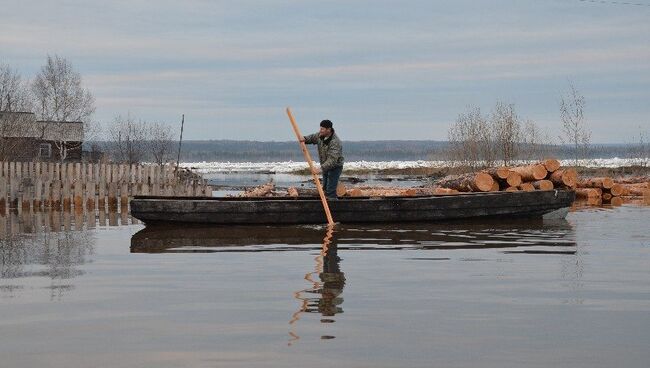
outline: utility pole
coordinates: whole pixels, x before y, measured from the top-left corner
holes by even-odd
[[[180,160],[181,149],[183,136],[184,120],[184,114],[182,114],[181,130],[180,134],[180,138],[179,143],[177,160],[176,171],[178,171]]]

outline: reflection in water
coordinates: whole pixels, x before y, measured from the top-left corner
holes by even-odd
[[[306,274],[304,279],[312,283],[312,288],[301,290],[294,293],[294,298],[300,301],[300,307],[298,311],[293,314],[289,323],[293,328],[289,331],[290,339],[288,345],[290,346],[301,337],[293,329],[300,318],[301,313],[319,313],[324,317],[332,317],[339,313],[344,313],[342,308],[343,298],[339,296],[342,294],[345,283],[345,275],[341,271],[339,266],[340,258],[338,257],[337,246],[334,236],[335,231],[334,226],[328,226],[322,245],[321,251],[315,259],[316,263],[315,272]],[[333,323],[336,321],[331,318],[323,318],[320,323]],[[333,336],[321,336],[322,339],[329,339],[334,338]],[[318,282],[312,278],[315,274],[319,277]]]
[[[504,222],[500,221],[384,224],[362,225],[338,225],[335,232],[338,250],[438,250],[461,249],[501,249],[513,252],[521,250],[548,252],[575,253],[575,239],[571,225],[565,220],[545,221],[534,220]],[[230,252],[305,251],[320,250],[322,242],[322,226],[186,226],[182,227],[166,226],[148,226],[134,235],[131,240],[131,252],[136,253]]]
[[[528,219],[520,221],[499,221],[427,223],[411,223],[374,225],[338,225],[334,228],[328,228],[323,239],[323,226],[200,226],[192,227],[154,226],[146,227],[131,237],[131,253],[195,253],[244,252],[320,251],[315,260],[315,270],[306,274],[305,278],[312,286],[294,293],[294,297],[299,301],[299,308],[290,318],[289,346],[301,338],[296,331],[297,325],[304,313],[317,313],[321,315],[320,323],[332,323],[336,314],[343,313],[342,292],[347,280],[340,268],[339,251],[360,251],[383,250],[414,251],[415,257],[405,256],[408,260],[443,261],[452,260],[447,256],[423,257],[415,251],[436,252],[441,251],[493,249],[501,253],[533,257],[537,255],[557,255],[565,258],[562,276],[578,303],[581,284],[581,256],[576,245],[574,229],[566,220],[545,221]],[[467,257],[468,252],[462,252],[456,256],[459,261],[474,261],[475,257]],[[331,339],[335,336],[325,335],[321,339]]]
[[[17,297],[17,291],[24,290],[36,280],[48,280],[47,284],[40,287],[49,290],[51,299],[59,300],[69,291],[74,289],[73,279],[84,273],[78,267],[88,262],[94,251],[95,234],[90,230],[96,227],[96,216],[95,212],[25,211],[4,213],[0,211],[0,297]]]

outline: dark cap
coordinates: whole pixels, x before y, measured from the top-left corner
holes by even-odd
[[[331,121],[329,120],[322,120],[320,124],[320,126],[326,128],[331,129],[333,125]]]

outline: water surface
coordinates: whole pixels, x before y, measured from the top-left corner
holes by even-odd
[[[258,227],[144,227],[125,216],[49,213],[0,216],[0,355],[3,367],[285,367],[293,364],[314,367],[552,367],[648,367],[650,335],[650,207],[625,206],[612,209],[587,209],[570,213],[566,221],[509,221],[455,222],[432,224],[348,225],[329,230],[321,226]]]

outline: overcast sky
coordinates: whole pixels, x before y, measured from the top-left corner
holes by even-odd
[[[521,117],[533,120],[555,137],[560,131],[558,103],[570,80],[586,98],[586,114],[594,142],[632,142],[640,131],[650,129],[650,0],[634,0],[645,6],[574,0],[396,1],[313,1],[299,0],[269,1],[143,1],[139,0],[69,1],[0,0],[0,61],[17,69],[26,80],[33,77],[49,54],[57,54],[70,60],[96,98],[95,120],[108,125],[119,113],[147,121],[179,123],[182,112],[186,115],[185,138],[194,139],[292,140],[293,134],[283,108],[290,105],[304,133],[315,131],[321,119],[330,118],[343,140],[410,139],[446,139],[449,125],[471,104],[489,112],[498,100],[514,104]]]

